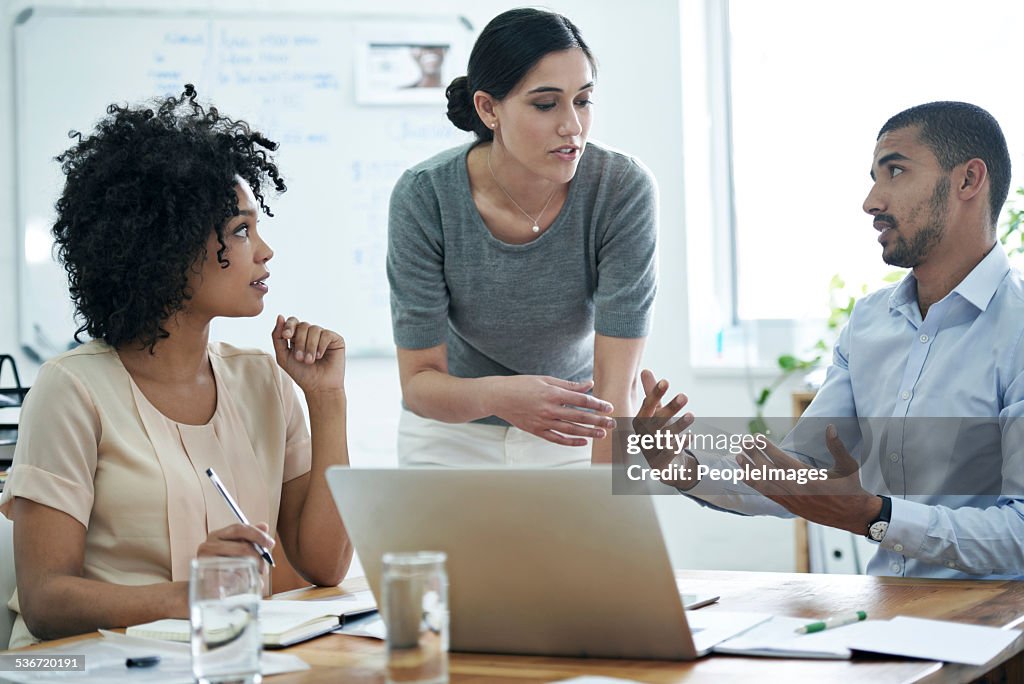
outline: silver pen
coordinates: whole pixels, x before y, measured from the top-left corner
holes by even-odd
[[[206,473],[211,480],[213,484],[225,500],[240,522],[245,525],[251,525],[246,517],[232,497],[228,492],[212,467],[206,470]],[[268,549],[261,545],[253,542],[253,546],[257,550],[264,560],[268,562],[272,568],[275,566],[273,558]]]

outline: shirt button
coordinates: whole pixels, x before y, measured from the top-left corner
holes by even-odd
[[[908,391],[903,391],[900,396],[904,400],[908,400],[910,397],[910,392]]]
[[[956,567],[956,565],[954,561],[948,561],[946,564],[947,567],[952,569]]]
[[[889,457],[892,462],[898,462],[900,456],[896,453],[892,453]]]
[[[891,566],[891,571],[894,573],[899,573],[901,568],[899,563],[893,563]]]
[[[922,334],[919,339],[923,343],[927,343],[930,337],[926,334]]]
[[[894,552],[901,553],[903,550],[903,545],[896,543],[898,544],[894,544],[893,549]]]

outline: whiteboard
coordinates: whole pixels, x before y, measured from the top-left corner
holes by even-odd
[[[184,82],[195,83],[201,102],[211,102],[229,116],[244,119],[282,146],[275,156],[289,189],[281,197],[267,196],[275,218],[261,217],[261,232],[274,250],[265,313],[256,319],[218,319],[210,336],[241,346],[268,348],[275,313],[295,315],[342,332],[352,355],[393,354],[385,263],[388,201],[393,184],[405,169],[439,151],[471,139],[446,119],[443,87],[409,88],[420,76],[419,67],[401,46],[446,45],[442,83],[464,72],[472,36],[468,22],[455,16],[390,19],[361,15],[221,15],[205,13],[111,12],[35,9],[22,12],[15,21],[16,188],[20,262],[19,335],[26,352],[44,360],[73,346],[74,323],[64,270],[53,260],[50,232],[63,177],[54,157],[69,146],[68,130],[91,131],[110,103],[136,103],[182,92]]]

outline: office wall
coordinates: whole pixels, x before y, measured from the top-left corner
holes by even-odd
[[[733,415],[747,413],[752,389],[745,375],[701,375],[690,366],[685,268],[686,254],[683,196],[682,130],[678,0],[646,0],[634,4],[609,0],[558,0],[547,5],[570,16],[580,27],[600,61],[594,136],[639,157],[657,176],[661,191],[660,287],[654,329],[648,344],[646,363],[694,398],[694,408],[704,415]],[[284,3],[254,0],[182,1],[107,0],[2,0],[0,40],[0,161],[0,351],[14,351],[25,376],[34,378],[36,368],[18,350],[15,321],[17,300],[17,240],[14,205],[13,104],[11,25],[14,16],[25,7],[205,9],[252,14],[283,11]],[[703,511],[680,498],[659,501],[659,508],[678,525],[669,542],[677,562],[694,567],[760,567],[779,570],[789,567],[792,549],[788,523],[777,521],[754,522]],[[392,359],[369,359],[350,362],[348,376],[350,396],[353,462],[360,465],[393,462],[394,426],[397,416],[399,392],[397,374]],[[368,5],[374,15],[463,14],[479,31],[491,16],[517,4],[498,0],[435,0],[427,6],[417,0],[379,0],[373,4],[351,0],[294,0],[286,5],[288,12],[327,13],[366,13]],[[784,415],[788,410],[784,391],[780,391],[771,411]],[[146,93],[124,93],[126,100],[150,95]],[[343,330],[346,336],[358,335],[358,330]]]

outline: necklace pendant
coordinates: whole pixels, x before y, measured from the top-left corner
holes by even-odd
[[[537,225],[533,225],[532,228],[533,233],[539,233],[540,231],[540,227]]]

